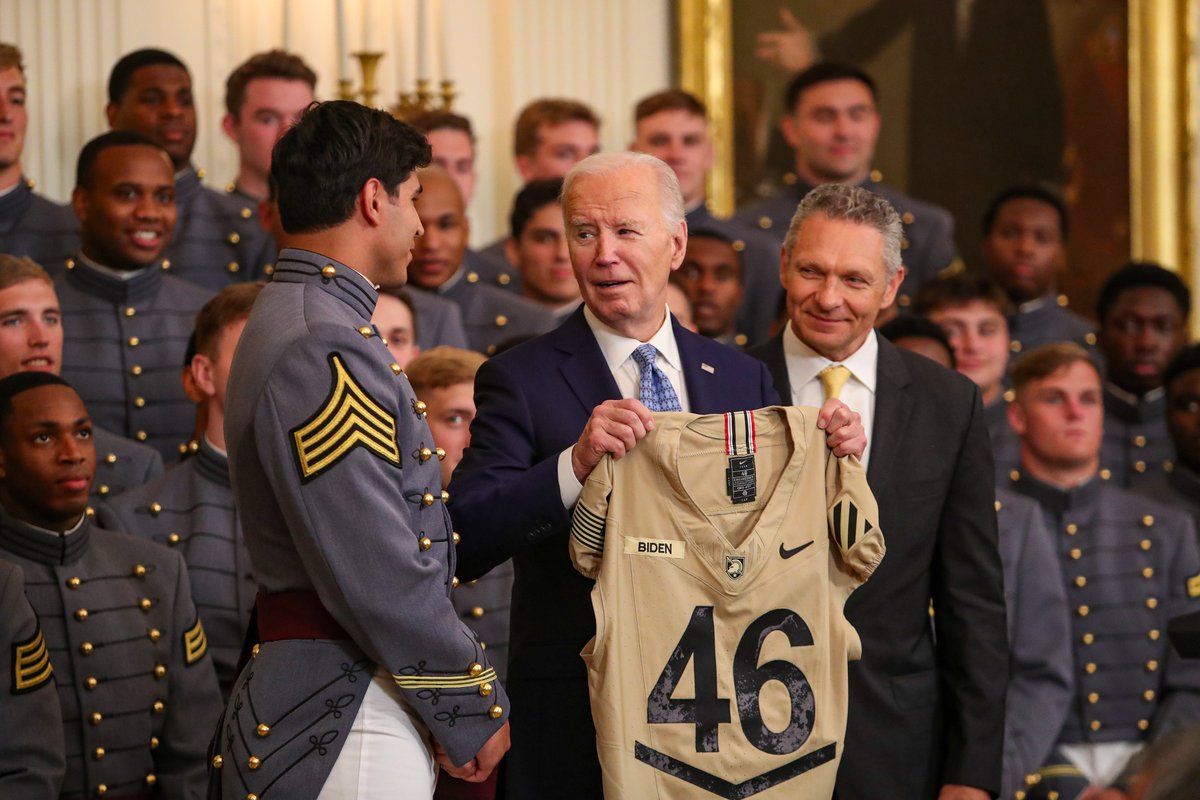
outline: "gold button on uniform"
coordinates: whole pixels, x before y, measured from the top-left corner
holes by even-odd
[[[766,230],[772,228],[773,222],[768,216],[763,216],[758,219],[758,224],[760,228]]]
[[[459,544],[461,540],[461,535],[457,532],[452,532],[452,541],[455,545]]]
[[[1095,640],[1094,634],[1087,632],[1082,637],[1082,641],[1084,645],[1092,645]]]
[[[1065,532],[1069,535],[1075,535],[1078,531],[1078,526],[1074,523],[1068,523],[1065,528]]]
[[[167,539],[168,543],[172,545],[178,544],[181,538],[177,532],[172,532],[168,534]]]
[[[423,505],[427,507],[431,506],[434,502],[435,498],[431,493],[427,492],[422,495],[421,501]]]
[[[97,785],[96,790],[96,795],[104,795],[108,792],[108,788],[106,784],[101,783]]]
[[[499,719],[503,714],[503,709],[498,705],[493,705],[489,710],[489,716],[493,719]]]
[[[442,490],[441,495],[441,499],[443,503],[447,503],[450,498],[449,492],[445,490]]]
[[[78,589],[81,585],[81,579],[77,577],[70,577],[66,582],[67,587],[71,589]]]
[[[135,316],[137,312],[135,307],[130,306],[125,308],[123,313],[127,317],[131,318]]]
[[[419,540],[419,546],[422,551],[427,551],[431,549],[432,545],[432,540],[428,537],[421,537]]]
[[[217,769],[222,768],[223,764],[223,759],[222,755],[218,754],[212,758],[212,766]]]
[[[1100,470],[1099,476],[1102,480],[1107,481],[1111,479],[1111,470],[1105,468]]]
[[[258,769],[261,765],[261,760],[256,756],[250,756],[248,760],[248,765],[249,769],[254,770]]]
[[[488,682],[485,682],[479,685],[479,694],[484,697],[490,696],[494,691],[494,687],[492,683]]]
[[[155,677],[160,679],[166,676],[167,672],[167,669],[165,665],[160,664],[155,666],[154,671]]]
[[[1133,444],[1137,447],[1141,448],[1146,446],[1147,442],[1146,437],[1142,435],[1136,435],[1133,440]]]
[[[138,441],[144,442],[148,440],[148,434],[145,430],[140,430],[136,432],[135,437]]]
[[[482,618],[485,614],[485,608],[478,606],[476,606],[471,609],[471,616],[476,619]]]
[[[161,513],[162,507],[160,503],[154,502],[149,505],[149,510],[152,516],[156,516]]]
[[[477,272],[471,271],[466,275],[466,279],[469,283],[473,284],[479,282],[479,276]]]
[[[1095,692],[1091,692],[1088,696],[1088,700],[1089,704],[1094,704],[1098,703],[1100,698],[1099,694]]]
[[[1151,515],[1145,515],[1142,519],[1142,524],[1146,527],[1152,527],[1154,523],[1154,517]]]
[[[468,674],[472,677],[479,677],[484,671],[483,665],[477,662],[472,662],[468,668]]]
[[[240,269],[239,263],[235,261],[230,261],[226,266],[227,271],[232,274],[237,273]]]
[[[140,578],[144,577],[147,573],[147,569],[144,565],[138,564],[133,567],[132,574],[136,577]]]
[[[1144,551],[1149,551],[1152,547],[1152,542],[1148,539],[1144,539],[1139,542],[1139,548]]]
[[[135,377],[140,376],[143,372],[143,368],[139,365],[133,365],[130,370],[130,374]]]
[[[1146,690],[1142,695],[1144,702],[1152,702],[1155,700],[1156,694],[1153,690]]]
[[[145,782],[147,786],[153,786],[157,781],[156,775],[152,773],[148,773],[145,778]]]
[[[1082,617],[1086,617],[1091,609],[1086,605],[1082,605],[1077,608],[1078,615]]]
[[[321,275],[326,280],[330,280],[336,276],[336,267],[331,264],[326,264],[321,270]]]
[[[230,244],[235,245],[240,244],[240,235],[235,231],[228,234],[227,240]]]
[[[1146,465],[1145,461],[1139,460],[1135,462],[1134,467],[1135,471],[1139,473],[1144,473],[1146,470]]]
[[[1157,629],[1152,629],[1147,632],[1147,636],[1149,640],[1154,641],[1160,640],[1161,632]]]
[[[427,406],[422,400],[414,400],[412,403],[414,414],[422,418],[426,416],[427,410]]]
[[[149,745],[152,750],[157,749],[160,743],[159,739],[153,735],[149,741]]]
[[[103,759],[106,755],[106,750],[102,747],[96,747],[93,752],[93,758],[98,761]]]
[[[1087,580],[1085,576],[1077,576],[1074,581],[1074,585],[1079,588],[1085,587],[1087,583]]]
[[[160,263],[160,268],[163,270],[169,270],[171,266],[171,260],[163,258]]]
[[[1102,723],[1098,720],[1093,720],[1089,726],[1092,731],[1098,731],[1102,728]]]
[[[89,613],[86,608],[79,608],[74,613],[75,618],[80,621],[85,621],[88,617]]]
[[[915,220],[914,215],[910,212],[904,212],[901,216],[901,220],[903,224],[907,225],[911,225]]]
[[[1010,471],[1009,476],[1011,481],[1016,481],[1020,479],[1020,472],[1014,469]]]
[[[1147,671],[1152,672],[1157,671],[1158,667],[1158,662],[1155,660],[1149,660],[1145,666]]]
[[[135,336],[131,336],[127,341],[129,347],[137,347],[140,343],[139,337]]]
[[[1085,343],[1090,346],[1095,346],[1097,342],[1097,338],[1095,333],[1090,332],[1085,335]]]
[[[433,457],[433,452],[430,448],[426,447],[422,447],[418,452],[418,458],[421,463],[428,461],[429,459]]]
[[[153,642],[159,641],[161,637],[161,631],[155,628],[150,628],[147,633],[148,638]]]
[[[256,734],[260,737],[266,737],[269,733],[271,729],[270,726],[265,723],[259,723],[256,728]]]
[[[1154,574],[1153,568],[1149,567],[1145,567],[1141,572],[1143,578],[1147,579],[1151,579]]]
[[[243,207],[240,212],[241,217],[244,219],[249,219],[253,214],[252,210],[248,207]]]
[[[389,366],[394,375],[399,375],[403,373],[403,370],[398,363],[393,362]]]
[[[1140,719],[1137,723],[1137,727],[1142,731],[1146,731],[1149,726],[1149,721],[1145,719]]]
[[[1145,602],[1145,604],[1148,609],[1156,609],[1158,604],[1157,598],[1149,597]]]
[[[146,398],[139,396],[133,400],[133,405],[137,408],[144,408],[146,404]]]
[[[118,459],[117,455],[114,453],[110,453],[105,456],[105,461],[109,464],[113,464],[117,463]]]
[[[93,676],[87,676],[84,681],[85,688],[91,690],[95,689],[98,685],[98,680]]]
[[[508,286],[511,282],[511,277],[506,273],[502,273],[497,276],[497,283],[502,286]]]
[[[364,337],[364,338],[369,339],[374,335],[373,329],[369,326],[364,325],[358,328],[358,333]]]
[[[1011,352],[1016,353],[1020,352],[1022,348],[1021,342],[1017,340],[1011,340],[1009,346]]]
[[[1079,560],[1082,556],[1082,551],[1078,548],[1073,548],[1069,551],[1069,555],[1072,560]]]
[[[103,715],[99,712],[93,712],[90,717],[90,721],[92,725],[99,725],[103,719]]]
[[[452,589],[459,587],[460,582],[457,576],[452,576],[451,585]]]
[[[498,327],[502,327],[506,326],[508,322],[508,318],[502,314],[500,314],[495,317],[495,325]]]
[[[101,484],[98,489],[98,493],[102,496],[107,496],[110,492],[110,487],[105,484]]]
[[[150,598],[143,597],[139,600],[138,605],[141,610],[145,611],[149,611],[152,607],[153,603]]]
[[[435,453],[439,461],[444,461],[446,455],[446,451],[440,447],[435,447]]]
[[[152,711],[157,714],[158,713],[162,713],[165,709],[165,705],[163,701],[158,700],[153,703],[152,707]]]

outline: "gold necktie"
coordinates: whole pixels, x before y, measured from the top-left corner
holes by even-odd
[[[822,386],[825,399],[837,398],[851,374],[850,370],[843,365],[830,365],[817,374]]]

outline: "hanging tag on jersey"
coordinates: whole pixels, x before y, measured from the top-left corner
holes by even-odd
[[[733,504],[749,503],[756,499],[756,466],[755,462],[756,442],[755,424],[752,412],[744,411],[724,414],[726,453],[728,457],[728,467],[726,471],[726,492]]]

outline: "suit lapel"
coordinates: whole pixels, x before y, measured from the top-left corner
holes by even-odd
[[[559,369],[567,385],[583,406],[586,415],[590,415],[595,407],[607,400],[620,398],[619,390],[600,349],[584,317],[581,305],[559,328],[555,346],[567,356],[560,364]]]
[[[878,337],[879,347],[877,368],[876,405],[867,482],[873,487],[886,485],[891,475],[911,410],[912,400],[907,387],[910,381],[910,374],[897,348],[882,337]]]
[[[777,393],[783,405],[793,405],[792,394],[783,343],[783,332],[764,343],[753,349],[750,353],[765,363],[772,378]]]
[[[721,401],[721,379],[719,375],[718,364],[704,362],[698,346],[699,335],[682,328],[672,315],[672,327],[679,351],[682,369],[687,390],[690,412],[700,414],[722,412],[728,405],[728,399]]]

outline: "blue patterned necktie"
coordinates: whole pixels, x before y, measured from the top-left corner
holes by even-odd
[[[682,411],[676,392],[669,379],[656,363],[656,356],[658,352],[652,344],[645,344],[638,347],[632,354],[641,371],[639,399],[650,411]]]

